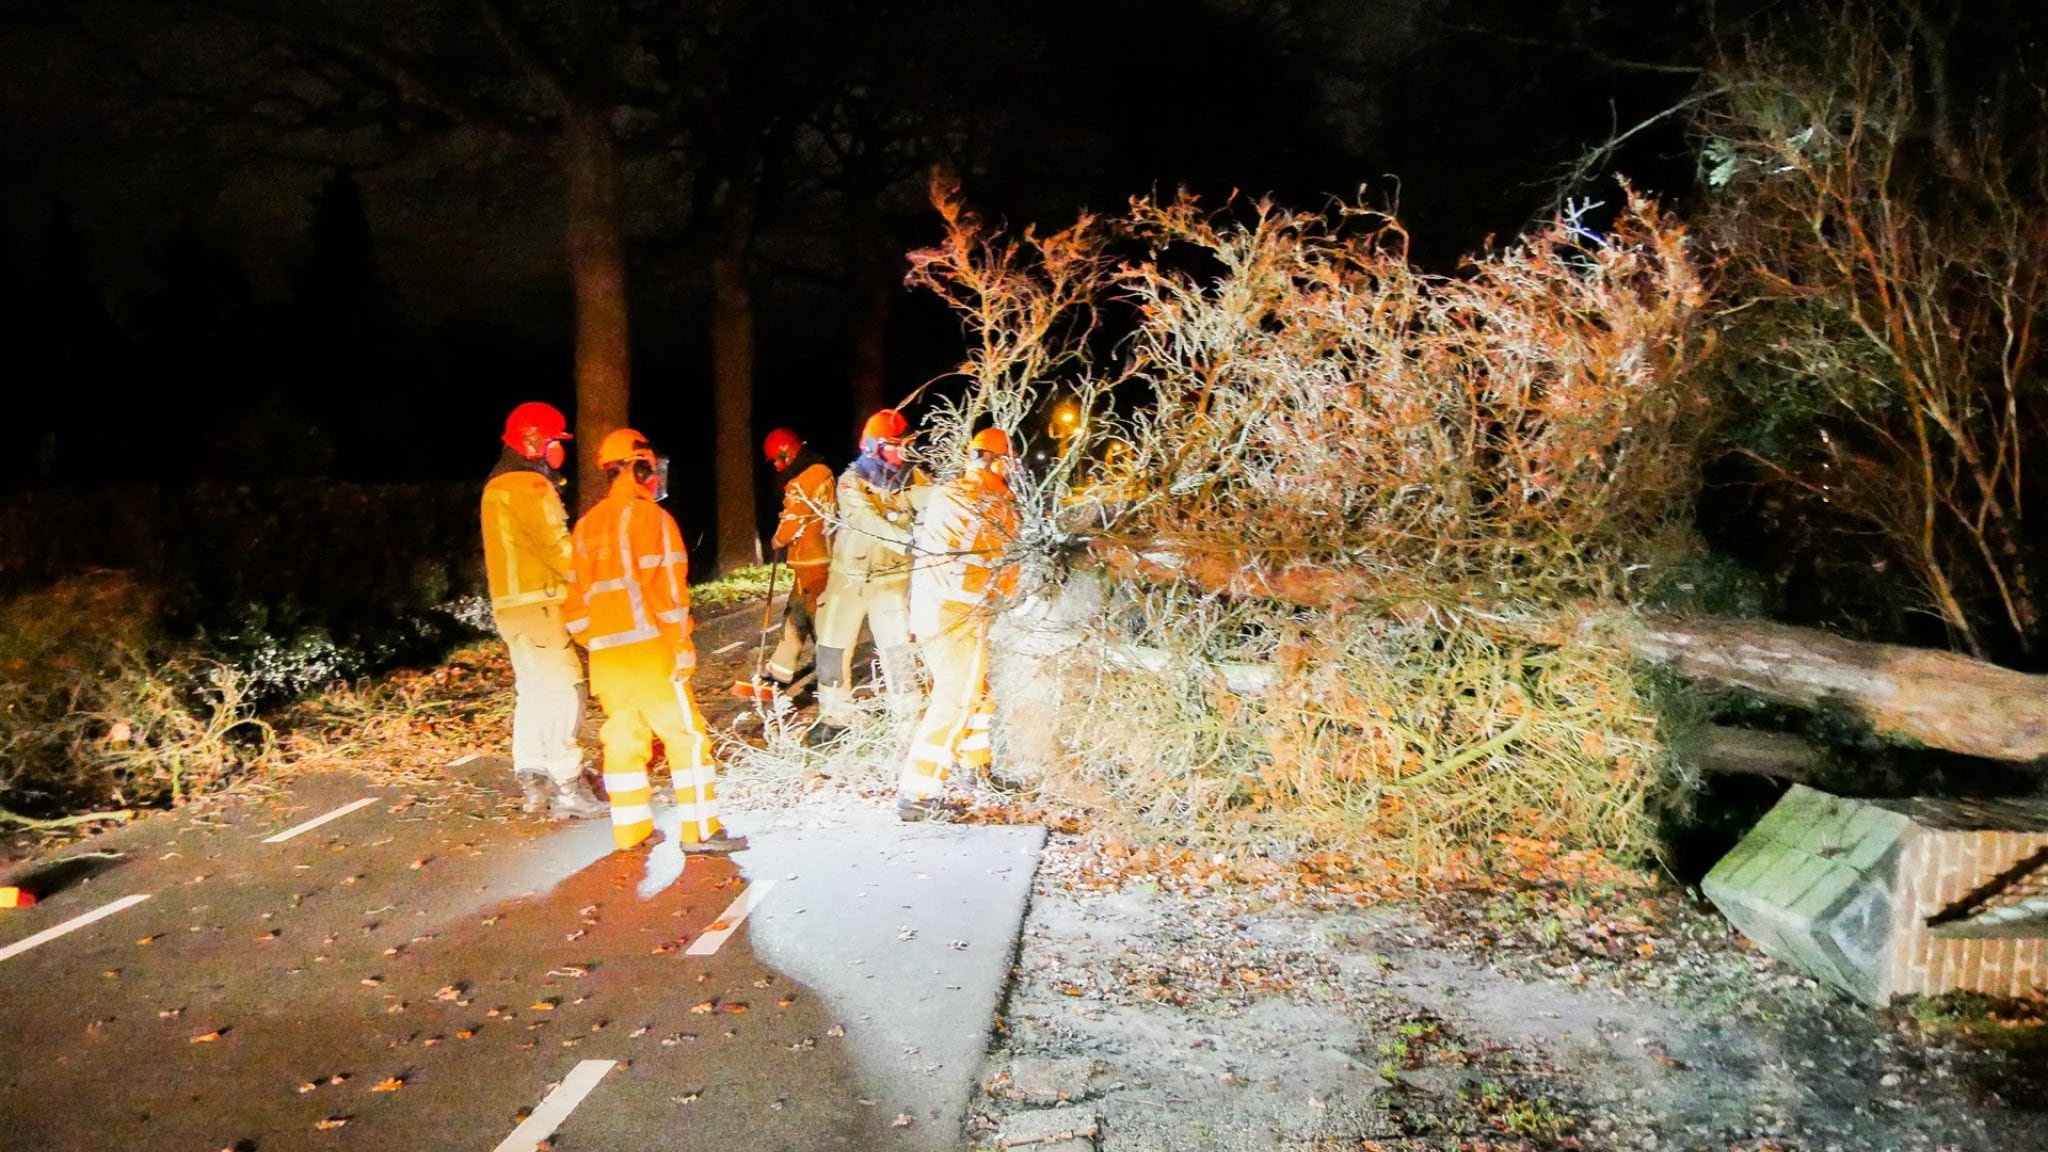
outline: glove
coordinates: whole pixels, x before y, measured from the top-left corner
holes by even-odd
[[[694,648],[680,649],[676,652],[672,679],[678,682],[687,681],[693,674],[697,664],[697,660]]]

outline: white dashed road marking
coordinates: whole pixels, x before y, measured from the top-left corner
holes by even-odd
[[[377,797],[365,797],[294,827],[266,838],[261,842],[267,844],[280,843],[346,815],[361,808],[377,802]]]
[[[586,1060],[579,1063],[571,1072],[513,1132],[495,1148],[492,1152],[535,1152],[616,1064],[610,1060]]]
[[[686,949],[686,955],[714,955],[725,941],[731,937],[754,908],[758,907],[765,895],[777,883],[772,879],[764,879],[749,885],[715,922]]]
[[[150,898],[150,894],[135,894],[120,899],[43,931],[18,942],[0,949],[0,962],[8,959]]]

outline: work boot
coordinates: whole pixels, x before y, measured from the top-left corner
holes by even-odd
[[[708,838],[694,842],[685,842],[681,844],[682,851],[687,854],[723,855],[745,850],[749,844],[744,836],[731,836],[722,827]]]
[[[547,809],[552,788],[551,781],[541,772],[516,772],[515,777],[522,790],[522,811],[527,814],[539,814]]]
[[[550,816],[554,820],[586,819],[605,815],[609,810],[608,805],[593,794],[587,784],[580,778],[552,786]]]
[[[928,801],[909,797],[899,797],[896,803],[896,811],[900,822],[921,822],[929,819],[936,809],[936,805]]]
[[[847,731],[847,727],[820,720],[813,724],[806,731],[803,741],[805,747],[815,749],[834,742]]]

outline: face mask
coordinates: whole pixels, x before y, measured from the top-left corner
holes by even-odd
[[[550,441],[546,446],[543,456],[544,461],[550,470],[559,471],[563,468],[566,458],[566,453],[561,441]]]
[[[891,441],[884,441],[878,446],[877,455],[882,461],[892,467],[900,467],[905,463],[904,447],[899,443]]]
[[[657,502],[665,500],[669,494],[668,483],[671,459],[666,456],[658,456],[655,461],[652,473],[647,485],[651,499]]]

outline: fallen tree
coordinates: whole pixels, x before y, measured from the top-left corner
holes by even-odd
[[[1539,643],[1562,643],[1571,628],[1596,628],[1615,635],[1632,654],[1689,680],[1750,692],[1767,700],[1807,708],[1829,705],[1846,707],[1886,739],[1996,760],[2030,763],[2048,758],[2048,677],[2019,672],[1956,653],[1856,641],[1812,629],[1755,620],[1693,619],[1659,616],[1596,619],[1597,612],[1575,619],[1567,615],[1529,616],[1505,605],[1488,619],[1493,626]],[[1219,552],[1195,552],[1158,544],[1140,549],[1105,543],[1093,551],[1113,573],[1156,581],[1187,581],[1214,595],[1267,599],[1301,608],[1325,610],[1374,601],[1383,585],[1342,566],[1274,564]],[[1485,604],[1438,604],[1417,600],[1382,606],[1390,614],[1418,620],[1437,610],[1486,614]]]

